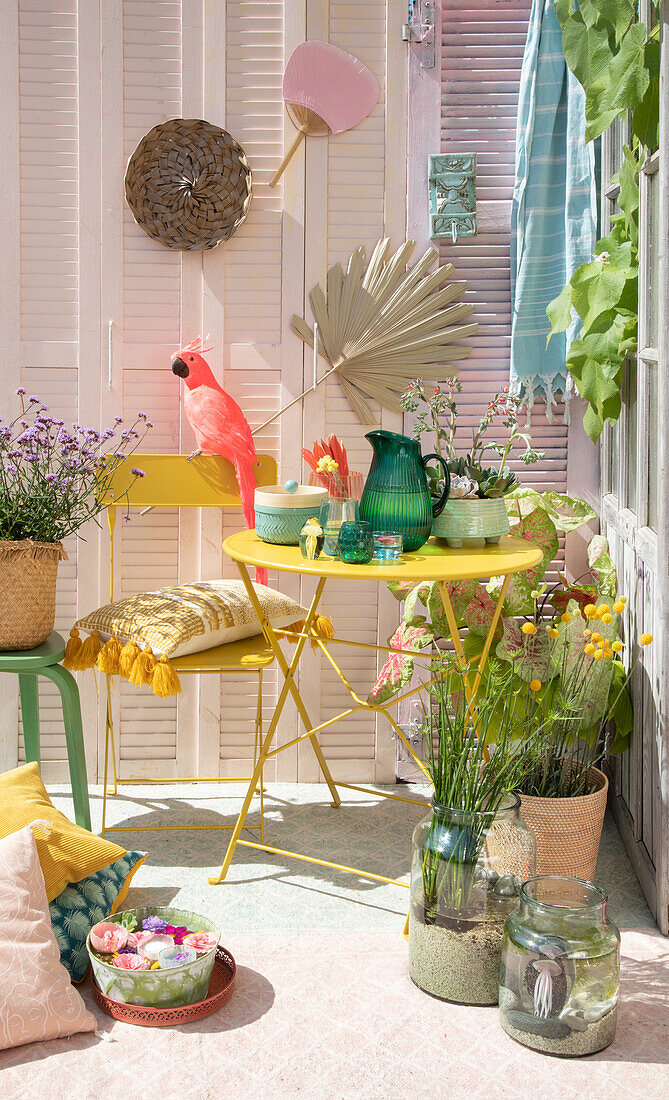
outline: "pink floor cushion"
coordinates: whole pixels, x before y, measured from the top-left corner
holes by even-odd
[[[86,1008],[80,995],[71,984],[69,975],[60,962],[60,953],[51,925],[45,887],[32,828],[27,826],[0,841],[0,1050],[28,1043],[71,1035],[75,1033],[96,1030],[96,1019]]]

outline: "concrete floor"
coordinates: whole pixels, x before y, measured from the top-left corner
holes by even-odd
[[[207,877],[221,861],[228,833],[217,832],[113,834],[121,844],[150,852],[128,896],[128,905],[169,903],[206,914],[220,924],[223,942],[236,958],[238,969],[235,995],[221,1011],[199,1022],[168,1029],[138,1027],[106,1018],[93,1003],[89,987],[81,992],[99,1020],[99,1032],[0,1053],[3,1100],[94,1100],[112,1094],[135,1100],[155,1095],[167,1100],[270,1100],[287,1097],[333,1100],[452,1100],[583,1100],[663,1100],[667,1096],[669,964],[668,942],[656,931],[613,822],[606,820],[596,880],[610,893],[609,911],[623,929],[621,1001],[616,1039],[608,1049],[585,1059],[554,1059],[519,1046],[501,1031],[496,1009],[450,1005],[423,994],[408,978],[407,945],[401,934],[409,895],[405,889],[241,848],[224,885],[208,886]],[[271,786],[267,798],[267,842],[407,880],[412,826],[424,812],[405,804],[349,791],[341,809],[331,809],[323,786]],[[111,810],[115,823],[232,822],[240,793],[227,783],[219,800],[210,787],[126,788]],[[94,828],[100,817],[100,790],[92,791]],[[53,800],[67,813],[72,806],[64,793]]]

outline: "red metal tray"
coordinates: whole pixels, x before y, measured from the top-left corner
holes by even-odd
[[[118,1002],[105,996],[97,985],[91,972],[91,982],[94,998],[99,1007],[107,1014],[116,1019],[143,1026],[172,1026],[198,1020],[211,1014],[220,1009],[230,998],[235,987],[236,967],[234,959],[227,950],[218,946],[207,997],[203,1001],[178,1007],[160,1008],[139,1006]]]

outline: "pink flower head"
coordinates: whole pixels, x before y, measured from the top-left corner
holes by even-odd
[[[214,933],[204,932],[193,932],[184,937],[183,943],[195,949],[198,954],[203,954],[213,949],[217,946],[217,938]]]
[[[145,970],[149,968],[150,964],[148,960],[136,954],[131,954],[125,953],[117,956],[113,961],[113,965],[121,969],[134,971]]]
[[[110,954],[118,951],[127,944],[129,933],[122,925],[112,922],[99,922],[90,930],[90,945],[98,952],[104,954]]]
[[[181,945],[186,935],[191,934],[191,930],[184,926],[177,926],[167,925],[164,931],[173,937],[175,945]]]

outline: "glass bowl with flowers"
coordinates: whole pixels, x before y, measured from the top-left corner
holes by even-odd
[[[211,920],[193,912],[165,907],[148,907],[125,910],[94,926],[87,937],[87,946],[95,982],[104,995],[112,1000],[134,1005],[166,1008],[198,1003],[206,998],[220,934],[219,929]]]

